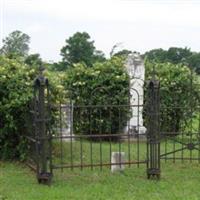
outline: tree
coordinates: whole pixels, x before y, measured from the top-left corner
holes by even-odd
[[[106,61],[105,55],[102,51],[98,50],[95,50],[94,55],[94,62],[102,62]]]
[[[30,66],[40,66],[42,63],[42,59],[40,58],[40,54],[30,54],[32,55],[28,55],[25,60],[25,62],[24,60],[25,64],[29,65]]]
[[[131,53],[133,52],[131,51],[126,49],[122,49],[124,50],[118,51],[118,52],[113,54],[113,56],[118,56],[127,58],[126,57]]]
[[[195,70],[197,74],[200,74],[200,53],[193,53],[193,55],[192,55],[188,58],[188,62],[187,60],[189,66]]]
[[[65,64],[71,65],[75,63],[83,62],[88,66],[92,66],[92,64],[94,60],[94,51],[95,53],[94,41],[91,41],[90,38],[89,34],[85,32],[78,32],[73,35],[74,36],[68,37],[70,38],[66,40],[66,44],[61,50],[61,55],[63,58],[63,62],[67,63]]]
[[[23,33],[20,31],[16,30],[8,35],[4,40],[3,38],[3,46],[0,50],[0,53],[3,55],[10,57],[15,57],[19,56],[24,57],[28,55],[29,48],[30,38],[27,34]]]
[[[182,48],[172,47],[168,49],[166,57],[166,61],[168,61],[174,64],[183,63],[192,55],[192,53],[189,48],[185,47],[186,48]]]
[[[191,52],[189,48],[183,48],[171,47],[167,50],[164,50],[160,48],[161,49],[154,49],[144,54],[147,60],[153,62],[151,61],[155,62],[164,63],[169,62],[175,64],[181,64],[179,63],[185,64],[185,62],[187,62],[189,58],[193,53]]]
[[[165,62],[167,57],[167,51],[166,51],[161,48],[159,49],[154,49],[149,51],[144,54],[144,57],[146,57],[146,59],[150,61],[161,62]]]

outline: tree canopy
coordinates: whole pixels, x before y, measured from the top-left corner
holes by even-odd
[[[196,72],[196,73],[200,74],[200,53],[194,52],[193,52],[188,48],[184,48],[172,47],[167,50],[159,49],[154,49],[147,52],[144,55],[148,61],[152,62],[161,63],[165,63],[169,62],[173,64],[181,64],[186,65],[195,70]]]
[[[40,58],[40,54],[30,54],[32,55],[28,55],[25,60],[25,63],[29,65],[30,66],[40,66],[42,63],[42,59]]]
[[[114,56],[127,57],[131,52],[132,54],[132,51],[125,49],[122,50],[117,52],[112,55]]]
[[[3,46],[0,50],[0,53],[3,55],[10,57],[16,57],[21,56],[19,57],[24,57],[28,55],[29,49],[30,38],[27,34],[23,33],[20,31],[17,30],[12,32],[4,39],[3,40]]]
[[[66,40],[66,44],[61,50],[61,54],[63,62],[68,66],[73,64],[82,62],[86,64],[88,66],[92,66],[92,65],[95,61],[104,60],[105,58],[104,54],[101,51],[97,51],[94,45],[94,41],[92,41],[89,34],[85,32],[76,32],[75,34],[67,39]]]

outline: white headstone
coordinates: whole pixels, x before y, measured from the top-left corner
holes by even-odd
[[[139,53],[133,53],[128,55],[125,65],[126,68],[130,78],[130,92],[131,96],[130,103],[132,106],[132,116],[129,122],[130,129],[134,132],[141,134],[146,132],[146,128],[143,125],[143,117],[142,115],[143,109],[144,89],[145,69],[144,63]]]
[[[111,168],[111,172],[123,171],[125,169],[125,165],[123,164],[125,161],[125,152],[112,152],[111,165],[112,163]]]

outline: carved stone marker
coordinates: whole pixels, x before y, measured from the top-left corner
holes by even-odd
[[[142,134],[146,132],[146,128],[143,125],[143,118],[142,114],[143,110],[144,88],[143,90],[145,75],[145,68],[144,63],[139,53],[133,53],[128,55],[125,65],[127,71],[130,78],[130,96],[131,94],[130,103],[132,106],[132,114],[131,118],[129,122],[129,129],[133,134],[135,133]],[[129,130],[127,126],[126,131]]]
[[[114,164],[112,165],[111,166],[111,172],[115,172],[122,171],[125,169],[125,165],[123,164],[125,161],[125,152],[112,152],[111,164]]]

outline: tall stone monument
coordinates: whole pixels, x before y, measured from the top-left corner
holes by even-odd
[[[146,128],[143,125],[143,107],[144,93],[144,89],[145,69],[144,63],[139,53],[131,53],[133,54],[129,54],[126,61],[125,66],[130,78],[130,93],[131,97],[130,99],[131,109],[132,115],[129,122],[128,123],[129,129],[132,134],[142,134],[146,132]],[[128,130],[128,126],[126,129]]]

